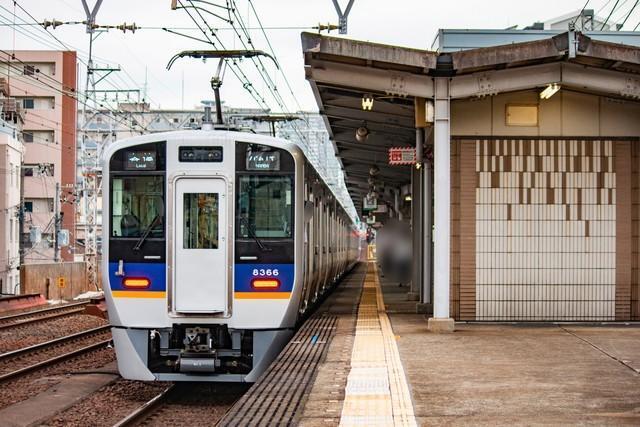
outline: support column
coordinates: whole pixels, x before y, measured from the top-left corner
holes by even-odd
[[[434,310],[433,317],[428,320],[428,329],[433,332],[454,332],[454,322],[449,313],[450,271],[450,195],[451,187],[450,164],[450,107],[449,88],[450,82],[448,78],[434,78],[434,85],[434,196],[434,253],[438,255],[434,257]]]
[[[432,207],[433,175],[432,167],[430,161],[425,161],[423,172],[423,228],[424,232],[423,247],[423,275],[422,280],[423,282],[421,296],[421,303],[425,305],[432,305],[432,297],[431,293],[432,283],[432,253],[433,237],[432,233],[433,229]]]
[[[422,222],[422,169],[412,168],[411,176],[412,180],[412,216],[411,220],[412,244],[412,252],[413,254],[411,286],[407,296],[407,301],[419,301],[420,285],[422,282],[422,259],[420,255],[422,248],[422,237],[423,233]],[[416,129],[417,141],[424,134],[423,129]]]

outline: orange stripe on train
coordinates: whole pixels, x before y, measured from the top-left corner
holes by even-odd
[[[291,292],[234,292],[235,299],[289,299],[291,296]]]
[[[113,298],[149,298],[151,299],[166,298],[166,292],[162,291],[111,291]]]

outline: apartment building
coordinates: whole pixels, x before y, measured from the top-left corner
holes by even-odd
[[[62,215],[62,229],[69,230],[71,246],[60,249],[61,260],[68,261],[73,260],[76,207],[74,202],[75,182],[77,106],[76,100],[77,76],[76,53],[72,51],[16,51],[0,57],[0,75],[5,77],[10,95],[22,109],[24,122],[21,134],[25,149],[22,171],[24,175],[24,226],[20,233],[25,246],[25,263],[50,262],[54,260],[54,211],[56,195],[56,184],[60,185],[60,204]]]
[[[5,111],[5,103],[0,103],[0,236],[5,236],[0,239],[0,294],[10,294],[19,293],[19,263],[20,259],[19,250],[19,242],[20,238],[19,227],[20,201],[20,170],[24,149],[23,144],[18,140],[19,132],[17,123],[12,123],[12,119],[16,118],[15,122],[20,122],[14,115],[17,111]]]

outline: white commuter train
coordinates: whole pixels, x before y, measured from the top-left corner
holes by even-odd
[[[126,379],[176,381],[255,381],[285,345],[300,320],[332,285],[358,261],[361,239],[352,221],[300,149],[289,141],[247,133],[212,130],[188,130],[136,137],[111,143],[103,152],[103,282],[120,374]]]

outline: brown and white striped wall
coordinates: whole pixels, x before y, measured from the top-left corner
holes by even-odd
[[[636,136],[600,136],[591,131],[589,136],[569,136],[517,135],[497,136],[460,135],[451,139],[451,315],[459,320],[498,321],[502,320],[529,321],[571,320],[578,321],[640,320],[640,139]]]

